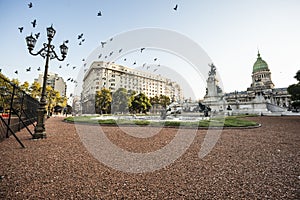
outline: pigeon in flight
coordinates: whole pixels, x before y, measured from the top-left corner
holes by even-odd
[[[17,70],[13,73],[18,74],[18,71]]]
[[[157,58],[154,58],[154,61],[157,61]]]
[[[124,62],[125,61],[128,59],[124,58]]]
[[[68,78],[67,81],[70,81],[71,79],[72,78]]]
[[[113,52],[114,51],[110,52],[109,56],[112,56]]]
[[[142,54],[143,50],[145,50],[145,48],[141,48],[140,52],[141,51]]]
[[[143,69],[146,65],[146,63],[145,63],[142,65]]]
[[[159,69],[154,69],[153,72],[155,72]]]
[[[67,63],[66,66],[69,66],[71,64]]]
[[[103,47],[104,49],[104,45],[107,43],[105,42],[101,42],[102,49]]]
[[[31,1],[28,5],[29,8],[32,8],[33,5]]]
[[[85,61],[84,57],[82,60],[83,61]]]
[[[98,59],[100,59],[102,55],[101,53],[98,57]]]
[[[59,67],[60,68],[62,68],[61,64]]]
[[[73,66],[73,71],[76,67],[77,66]]]
[[[30,67],[26,69],[26,73],[27,72],[31,71],[31,67]]]
[[[102,14],[100,10],[97,15],[98,16],[102,16]]]
[[[78,40],[82,38],[83,37],[83,33],[82,32],[79,36],[78,34]]]
[[[136,64],[136,60],[133,64],[134,66]]]
[[[36,39],[38,39],[40,35],[40,31],[39,33],[35,34]]]
[[[18,27],[18,28],[20,32],[21,34],[22,32],[24,28],[25,27]]]
[[[121,48],[119,51],[119,53],[121,53],[123,49]]]
[[[79,42],[79,45],[82,45],[82,42]]]
[[[110,38],[110,41],[113,41],[113,38]]]
[[[177,11],[178,5],[177,3],[173,9],[176,11]]]
[[[31,22],[31,23],[34,29],[36,27],[37,23],[36,24],[36,19],[33,19],[35,20]]]
[[[67,44],[69,41],[70,40],[67,40],[63,42]]]
[[[41,69],[42,68],[38,67],[37,71],[40,71]]]

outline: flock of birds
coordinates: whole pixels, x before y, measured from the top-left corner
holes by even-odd
[[[82,45],[85,41],[84,35],[85,34],[81,33],[77,35],[78,45]],[[111,51],[109,54],[102,57],[102,56],[101,52],[98,56],[98,60],[99,59],[103,58],[106,59],[110,57],[114,54],[114,51]],[[101,45],[102,48],[106,48],[105,47],[108,43],[113,41],[113,38],[110,38],[109,41],[101,41],[100,45]],[[35,18],[34,20],[30,22],[32,26],[32,28],[36,28],[37,26],[37,21]],[[66,80],[76,84],[77,84],[77,82],[74,78],[70,77]],[[142,67],[143,68],[149,70],[151,67],[145,63],[141,65]],[[17,28],[21,34],[24,30],[24,27],[22,26]],[[36,33],[35,32],[34,36],[37,40],[38,39],[40,35],[40,32]],[[31,2],[28,4],[27,5],[29,9],[33,8],[33,3]],[[29,67],[25,69],[27,73],[28,72],[31,72],[33,68]],[[101,17],[102,15],[102,11],[98,11],[97,13],[97,17]],[[177,11],[178,7],[178,4],[176,4],[173,8],[173,10]],[[144,53],[142,52],[147,48],[143,47],[141,48],[140,49],[140,53]],[[118,53],[120,53],[124,50],[122,48],[118,50]],[[132,65],[132,66],[137,65],[137,62],[135,60]],[[15,70],[14,74],[19,74],[19,70]],[[70,69],[74,70],[78,67],[74,66]],[[155,63],[158,59],[159,58],[154,58],[153,60]],[[68,63],[67,62],[66,67],[69,68],[70,64],[70,63]],[[37,71],[41,71],[41,67],[39,67],[38,66]],[[158,68],[156,68],[152,70],[155,72],[159,69]],[[57,68],[61,69],[64,67],[61,65]],[[63,42],[68,44],[69,40],[67,40]],[[87,63],[84,63],[84,67],[87,67]],[[89,69],[85,68],[84,68],[84,72],[85,72]],[[127,61],[127,57],[122,60]],[[159,64],[155,65],[158,67],[161,65]],[[83,57],[82,61],[84,62],[85,60]],[[107,64],[110,64],[110,62],[107,62]],[[0,73],[1,71],[3,69],[0,69]]]

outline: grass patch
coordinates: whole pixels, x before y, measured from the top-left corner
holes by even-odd
[[[169,121],[153,122],[146,120],[117,120],[111,119],[95,120],[91,119],[95,117],[96,116],[83,116],[69,117],[65,118],[65,121],[70,122],[89,123],[93,124],[112,125],[133,125],[146,126],[151,124],[153,126],[177,127],[183,126],[184,127],[239,127],[247,127],[256,126],[257,124],[256,122],[244,119],[242,118],[247,117],[249,117],[249,115],[245,115],[241,116],[230,116],[223,118],[213,118],[209,120],[203,120],[194,122],[182,121],[183,122],[177,121]]]

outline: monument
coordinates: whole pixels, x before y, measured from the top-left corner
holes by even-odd
[[[226,102],[224,99],[224,95],[222,90],[218,84],[218,80],[216,76],[216,68],[214,64],[209,64],[210,68],[208,75],[207,83],[206,94],[204,97],[203,104],[210,107],[211,111],[214,112],[220,112],[224,111],[224,108],[226,108]]]

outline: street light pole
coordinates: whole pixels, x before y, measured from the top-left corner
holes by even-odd
[[[59,58],[54,50],[55,46],[50,44],[56,32],[54,28],[52,26],[47,28],[47,31],[48,43],[43,43],[44,47],[36,53],[33,53],[32,50],[33,50],[37,40],[31,35],[26,37],[27,46],[30,54],[34,56],[40,55],[44,58],[46,59],[44,72],[42,89],[41,98],[39,103],[39,107],[37,110],[37,123],[34,130],[33,139],[46,138],[45,123],[45,117],[46,111],[45,107],[47,103],[46,100],[46,88],[48,72],[49,62],[50,59],[55,59],[55,58],[60,61],[62,61],[65,59],[68,49],[64,42],[60,47],[62,58]]]

